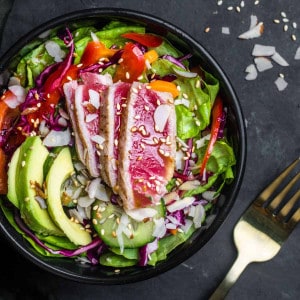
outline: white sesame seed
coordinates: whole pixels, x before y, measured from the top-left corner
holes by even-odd
[[[259,4],[259,0],[256,0],[254,3],[254,5],[258,5]]]
[[[206,27],[204,31],[206,33],[208,33],[210,31],[210,27]]]
[[[286,32],[288,29],[288,25],[286,23],[283,28],[284,31]]]
[[[104,235],[105,234],[105,230],[103,229],[101,229],[101,235]]]
[[[291,39],[294,41],[296,41],[296,35],[294,34],[292,34]]]
[[[233,10],[233,6],[228,6],[227,9],[228,11],[232,11]]]
[[[285,23],[289,22],[289,19],[288,18],[284,18],[281,20]]]
[[[279,73],[279,77],[284,78],[284,74],[283,73]]]
[[[297,28],[297,24],[298,23],[294,22],[293,21],[292,26],[295,30]]]
[[[241,7],[243,8],[245,6],[245,2],[243,1],[241,1],[240,6]]]
[[[280,20],[278,19],[274,19],[273,22],[277,24],[281,23],[280,22]]]
[[[130,79],[130,74],[131,73],[127,72],[125,74],[126,79]]]
[[[281,14],[282,17],[285,18],[287,17],[286,13],[282,11]]]
[[[241,10],[239,6],[237,6],[236,9],[237,12],[240,12]]]
[[[218,6],[221,6],[223,3],[223,1],[221,0],[219,0],[217,3]]]

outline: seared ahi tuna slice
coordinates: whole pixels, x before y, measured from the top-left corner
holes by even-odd
[[[128,92],[131,85],[128,83],[118,82],[108,88],[101,102],[100,109],[100,129],[99,133],[104,139],[100,153],[100,173],[103,180],[117,193],[116,187],[117,185],[117,178],[118,156],[119,152],[118,148],[118,144],[120,132],[121,118],[122,111],[126,106]]]
[[[132,86],[127,101],[127,106],[122,115],[121,131],[119,141],[119,159],[118,178],[119,194],[123,201],[123,204],[126,210],[152,205],[160,201],[161,197],[166,193],[166,185],[173,176],[176,150],[176,118],[172,95],[168,93],[157,92],[147,88],[147,85],[135,82]]]
[[[76,151],[79,159],[82,163],[85,163],[84,156],[84,148],[81,140],[79,136],[79,132],[77,124],[75,120],[74,102],[75,96],[75,89],[76,89],[78,85],[77,81],[73,80],[68,82],[64,84],[63,88],[65,96],[66,102],[66,106],[68,113],[69,114],[72,127],[74,134]]]
[[[99,167],[99,145],[103,142],[103,138],[99,134],[99,116],[100,118],[99,110],[103,92],[108,88],[108,84],[112,84],[111,75],[103,75],[88,73],[83,73],[82,78],[83,84],[79,84],[75,90],[75,98],[74,102],[75,114],[75,120],[78,130],[78,134],[84,148],[84,153],[83,155],[84,163],[89,171],[91,176],[96,177],[100,176]]]

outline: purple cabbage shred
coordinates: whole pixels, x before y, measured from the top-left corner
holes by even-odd
[[[158,241],[156,238],[153,242],[149,243],[144,246],[142,246],[139,250],[139,265],[142,266],[146,266],[148,262],[149,258],[149,255],[158,249]]]

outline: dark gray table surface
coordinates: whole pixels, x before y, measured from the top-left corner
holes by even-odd
[[[298,0],[285,0],[261,1],[245,0],[245,6],[238,12],[235,7],[240,5],[240,0],[224,0],[223,5],[217,6],[217,0],[164,1],[122,0],[109,1],[105,0],[41,0],[16,0],[9,15],[4,29],[1,50],[1,54],[9,48],[19,37],[45,21],[65,13],[85,8],[106,7],[117,7],[128,8],[149,13],[164,19],[185,30],[204,46],[215,58],[230,78],[242,106],[247,126],[248,149],[246,170],[243,183],[235,204],[230,214],[213,238],[195,255],[177,267],[155,278],[140,282],[121,286],[101,286],[76,283],[50,274],[33,265],[13,251],[5,241],[1,240],[0,299],[148,299],[207,299],[229,269],[236,256],[236,252],[232,238],[233,227],[241,214],[262,188],[271,180],[290,162],[300,155],[300,60],[294,60],[295,53],[300,44],[300,8]],[[300,299],[300,226],[298,226],[273,260],[249,265],[230,292],[227,299]],[[259,74],[255,81],[246,81],[244,69],[254,61],[251,52],[254,44],[274,45],[276,49],[289,63],[289,67],[281,67],[275,64],[273,68]],[[239,40],[238,35],[249,28],[251,15],[256,15],[259,21],[264,22],[265,30],[261,37],[250,40]],[[284,74],[288,87],[279,93],[274,83],[280,73]],[[284,31],[281,12],[285,12],[288,19],[288,31]],[[230,35],[222,34],[221,27],[229,27]],[[274,24],[273,19],[279,19],[281,24]],[[297,37],[296,42],[291,39],[292,33]],[[231,4],[234,8],[231,12],[228,8]],[[293,22],[299,25],[293,29]],[[210,31],[204,32],[208,26]],[[3,263],[8,261],[8,267]]]

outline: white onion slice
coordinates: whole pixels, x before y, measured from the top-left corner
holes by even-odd
[[[272,68],[273,67],[272,63],[268,58],[262,57],[256,57],[254,60],[256,66],[258,71],[261,72],[265,71]]]
[[[180,150],[176,151],[175,163],[176,169],[177,170],[183,170],[184,166],[184,164],[185,164],[183,159],[185,155],[184,155],[183,151]]]
[[[217,195],[216,191],[206,191],[202,193],[202,195],[203,199],[204,199],[208,201],[212,201],[218,197],[218,193]]]
[[[204,146],[205,142],[205,141],[210,140],[211,135],[210,133],[206,135],[201,138],[202,139],[196,140],[195,144],[196,142],[196,148],[198,149]]]
[[[164,220],[164,218],[161,218],[157,219],[153,219],[155,225],[154,226],[154,230],[152,236],[159,238],[162,238],[166,233],[166,226]]]
[[[277,89],[280,91],[282,91],[287,87],[288,83],[283,79],[285,78],[279,77],[274,81],[276,82],[274,82],[277,87]]]
[[[247,66],[245,70],[245,72],[249,73],[245,76],[246,81],[247,80],[254,80],[256,79],[258,74],[257,71],[257,70],[254,64],[251,64]]]
[[[174,105],[179,105],[181,104],[187,107],[188,109],[190,105],[190,101],[188,99],[180,98],[182,99],[177,99],[174,101]]]
[[[193,221],[195,228],[199,228],[201,227],[203,218],[205,214],[205,211],[202,205],[200,204],[195,207],[195,213],[193,219]]]
[[[88,207],[92,204],[93,204],[95,200],[94,198],[90,198],[89,196],[82,196],[84,197],[79,197],[77,201],[78,205],[84,208]]]
[[[87,123],[91,122],[96,119],[98,118],[98,114],[87,114],[85,120]]]
[[[43,141],[43,144],[48,147],[52,147],[63,146],[68,145],[71,141],[71,136],[69,128],[65,129],[67,130],[62,131],[50,130],[50,131],[47,135]]]
[[[179,200],[179,195],[174,191],[169,193],[165,195],[164,195],[163,199],[164,197],[164,200],[165,204],[167,205],[173,201],[175,200]]]
[[[96,143],[96,144],[101,145],[105,140],[102,136],[98,135],[95,135],[91,137],[91,140]]]
[[[173,68],[174,72],[178,75],[182,77],[189,78],[193,78],[197,76],[198,74],[195,72],[186,71],[177,69],[178,68]]]
[[[238,38],[243,39],[251,39],[259,37],[262,35],[264,29],[263,22],[259,22],[256,26],[245,32],[239,35]]]
[[[54,58],[55,62],[61,62],[65,56],[65,53],[56,42],[52,41],[47,41],[45,44],[45,49],[47,50],[48,54]]]
[[[156,109],[153,116],[155,124],[155,127],[158,132],[163,132],[169,118],[171,111],[171,107],[167,104],[160,104]]]
[[[149,208],[140,208],[128,210],[126,210],[126,213],[133,219],[139,222],[143,221],[145,219],[154,217],[157,213],[157,212],[155,209],[151,208],[147,207]]]
[[[201,184],[199,180],[190,180],[188,181],[187,181],[180,185],[179,190],[183,190],[186,191],[194,189],[200,186],[200,184]]]
[[[255,44],[252,51],[252,55],[255,56],[270,56],[274,55],[276,51],[274,46],[263,45],[259,44]]]
[[[195,198],[193,197],[186,197],[182,199],[174,202],[171,204],[167,206],[167,210],[172,213],[173,212],[183,209],[191,205],[195,200]]]
[[[90,89],[88,90],[89,96],[89,101],[97,110],[100,106],[100,95],[97,91]]]

